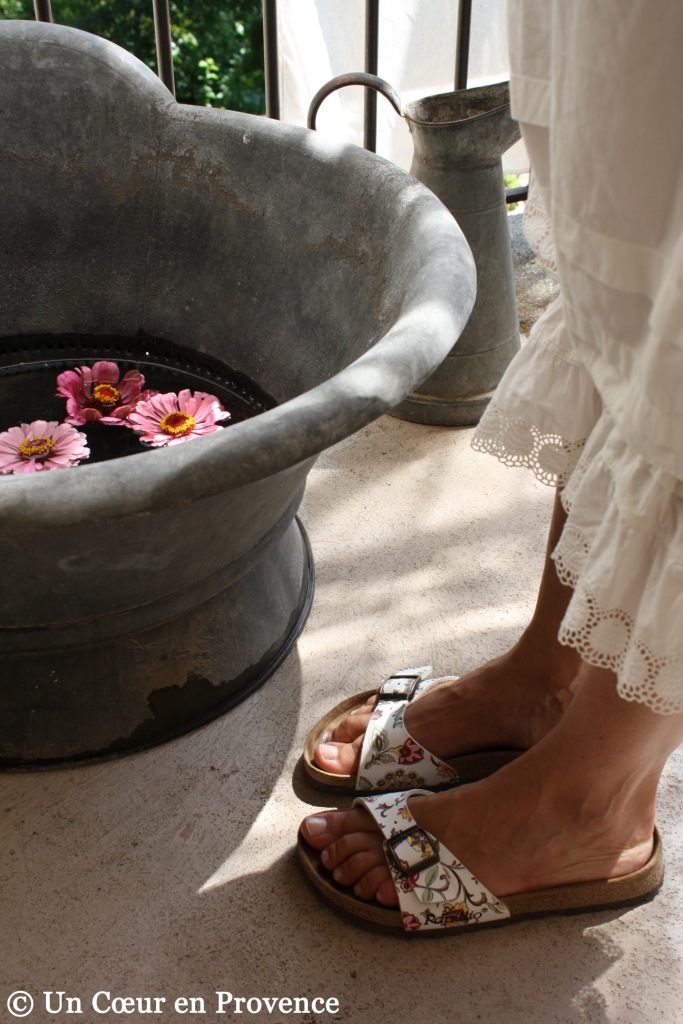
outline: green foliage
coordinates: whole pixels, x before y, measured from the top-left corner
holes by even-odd
[[[504,183],[506,190],[520,186],[520,180],[518,175],[514,174],[504,174]],[[514,211],[518,206],[517,202],[507,204],[508,213]]]
[[[32,5],[28,5],[24,0],[3,0],[0,3],[0,18],[26,18],[25,10],[30,6],[31,10],[31,18],[33,15],[33,9]]]
[[[261,0],[170,0],[170,9],[176,94],[179,102],[262,113],[264,109],[264,85]],[[157,71],[152,0],[51,0],[54,21],[88,31],[113,41],[133,53],[153,70]],[[34,20],[33,0],[0,0],[0,19],[17,18]]]

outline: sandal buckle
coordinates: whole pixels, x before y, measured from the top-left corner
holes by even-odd
[[[411,701],[418,685],[422,680],[422,675],[412,673],[404,675],[399,674],[388,677],[384,679],[379,688],[379,699],[382,701],[397,701],[402,700]],[[398,684],[397,688],[393,690],[384,688],[393,683]],[[411,683],[406,687],[401,687],[400,683]]]
[[[432,837],[418,824],[410,828],[395,834],[385,841],[387,855],[391,866],[401,878],[407,878],[440,863],[439,846],[438,841]],[[402,843],[406,843],[408,848],[405,852],[411,851],[416,854],[418,859],[413,863],[407,862],[406,857],[401,857],[397,849]]]

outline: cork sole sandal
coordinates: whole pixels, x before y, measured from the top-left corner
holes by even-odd
[[[304,747],[303,766],[310,779],[320,787],[339,792],[362,790],[366,792],[384,792],[423,786],[437,789],[475,781],[491,774],[520,755],[520,750],[487,750],[442,760],[417,743],[403,726],[402,715],[405,706],[430,687],[445,679],[426,679],[432,667],[424,666],[416,669],[403,669],[384,680],[380,687],[362,692],[339,703],[318,721],[309,732]],[[363,706],[368,699],[376,695],[380,696],[366,733],[360,759],[361,769],[357,776],[331,773],[320,767],[315,761],[315,748],[353,711]]]
[[[399,908],[390,908],[359,899],[348,889],[335,884],[330,874],[322,865],[319,852],[311,848],[299,833],[298,854],[307,877],[329,903],[365,922],[394,930],[425,934],[451,934],[463,928],[491,927],[536,917],[601,911],[639,905],[652,898],[660,887],[663,876],[663,857],[661,839],[655,828],[652,854],[645,865],[632,873],[616,878],[566,885],[513,895],[500,899],[487,889],[449,850],[415,822],[407,807],[407,799],[416,791],[356,799],[354,803],[363,805],[370,811],[385,837],[385,855],[399,901]]]

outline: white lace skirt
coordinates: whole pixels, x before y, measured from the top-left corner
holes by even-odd
[[[558,639],[578,650],[587,663],[614,671],[620,695],[664,714],[683,711],[683,140],[677,96],[683,95],[683,6],[663,0],[632,0],[628,20],[614,14],[614,5],[596,5],[584,0],[509,0],[513,113],[522,124],[538,191],[531,208],[530,241],[560,278],[561,296],[539,321],[505,375],[474,436],[473,445],[510,465],[529,466],[542,482],[560,487],[568,519],[553,556],[560,579],[574,590]]]
[[[574,590],[558,636],[561,642],[576,648],[587,663],[616,672],[618,692],[626,699],[640,701],[658,713],[683,712],[683,481],[650,464],[624,441],[609,411],[605,409],[587,371],[578,364],[567,362],[532,340],[523,347],[478,426],[472,442],[475,449],[493,454],[507,465],[529,467],[542,482],[563,488],[561,497],[568,518],[553,556],[560,579]]]

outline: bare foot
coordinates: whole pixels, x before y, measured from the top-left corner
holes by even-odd
[[[585,801],[577,801],[572,792],[552,795],[553,785],[546,786],[547,758],[534,756],[538,747],[483,781],[429,796],[417,795],[410,799],[410,809],[418,823],[437,838],[498,897],[560,885],[622,876],[644,865],[651,854],[654,822],[654,799],[634,814],[618,812],[601,816],[599,828]],[[384,856],[382,838],[368,812],[360,806],[350,810],[317,813],[305,819],[301,828],[307,842],[321,853],[322,862],[339,884],[352,888],[356,897],[392,907],[399,901]]]
[[[668,755],[683,741],[683,714],[660,716],[644,706],[619,698],[613,673],[580,663],[572,698],[556,727],[526,753],[480,782],[439,793],[410,797],[410,809],[417,822],[440,841],[475,874],[484,885],[500,897],[561,885],[623,876],[645,865],[652,852],[657,786]],[[350,886],[358,897],[395,906],[396,896],[384,858],[382,841],[374,822],[361,806],[351,810],[313,814],[301,824],[305,840],[321,853],[322,861],[340,884]]]
[[[525,750],[534,745],[557,724],[570,698],[570,683],[574,676],[578,660],[577,652],[556,643],[535,651],[533,643],[523,638],[510,652],[459,679],[448,679],[427,691],[406,709],[404,724],[414,739],[442,759],[489,749]],[[373,696],[367,703],[350,714],[315,750],[315,761],[322,769],[335,774],[353,774],[357,772],[363,738],[377,698]]]

